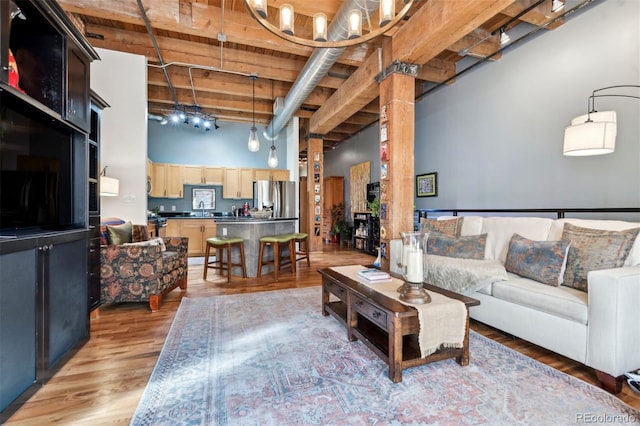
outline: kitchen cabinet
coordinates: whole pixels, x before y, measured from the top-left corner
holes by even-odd
[[[254,174],[253,181],[264,180],[285,181],[289,181],[289,169],[254,169]]]
[[[220,167],[214,167],[191,165],[183,165],[182,174],[184,184],[193,185],[198,185],[202,184],[211,185],[222,185],[223,183],[224,168]]]
[[[182,166],[175,164],[153,163],[151,165],[151,187],[150,196],[152,197],[169,198],[183,198]]]
[[[212,237],[216,236],[216,222],[212,219],[169,219],[167,222],[167,236],[180,236],[189,238],[188,247],[188,256],[204,256],[206,245],[206,239]]]
[[[224,168],[223,194],[223,198],[230,199],[253,199],[253,183],[254,169],[248,168]]]

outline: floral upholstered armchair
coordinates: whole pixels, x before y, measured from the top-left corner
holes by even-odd
[[[163,296],[179,286],[184,291],[187,287],[187,271],[188,267],[187,254],[188,237],[168,237],[149,239],[146,225],[135,225],[116,218],[101,222],[101,304],[124,302],[148,302],[151,310],[157,311]]]

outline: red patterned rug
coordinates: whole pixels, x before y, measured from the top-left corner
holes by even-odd
[[[321,291],[319,287],[204,298],[183,298],[162,351],[131,423],[135,425],[440,425],[505,425],[524,424],[537,425],[626,422],[640,422],[640,413],[601,389],[558,371],[472,332],[470,340],[471,364],[465,368],[450,360],[404,370],[402,383],[393,384],[389,379],[386,365],[361,343],[347,341],[345,328],[333,318],[320,315]]]

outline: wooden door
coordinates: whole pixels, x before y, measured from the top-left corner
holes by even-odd
[[[203,236],[206,219],[184,219],[180,221],[181,223],[181,237],[189,237],[188,248],[188,256],[202,256],[204,253],[203,246],[204,248]]]
[[[246,199],[253,199],[253,169],[248,168],[244,168],[240,170],[240,186],[239,188],[240,194],[239,198]]]
[[[183,183],[185,184],[198,185],[203,183],[203,174],[202,167],[200,166],[187,165],[183,165],[182,173],[183,179]]]
[[[203,183],[211,185],[223,185],[223,173],[224,169],[221,167],[203,167],[202,170]]]
[[[156,163],[152,163],[151,166],[152,171],[151,174],[151,188],[150,197],[166,197],[166,179],[167,169],[165,164]]]
[[[167,167],[167,179],[166,183],[167,197],[170,198],[184,198],[183,192],[182,171],[182,166],[180,165],[169,164]]]

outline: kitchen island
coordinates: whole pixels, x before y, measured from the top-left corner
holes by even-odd
[[[253,278],[257,277],[260,240],[261,237],[272,235],[290,233],[295,233],[297,218],[256,219],[250,218],[215,217],[216,227],[216,236],[221,237],[239,237],[244,239],[245,260],[247,276]],[[266,247],[264,255],[264,260],[273,260],[273,251],[271,247]],[[262,272],[263,275],[274,270],[272,265],[264,265]],[[239,262],[239,253],[234,249],[232,257],[233,262]],[[239,270],[233,272],[239,274]]]

